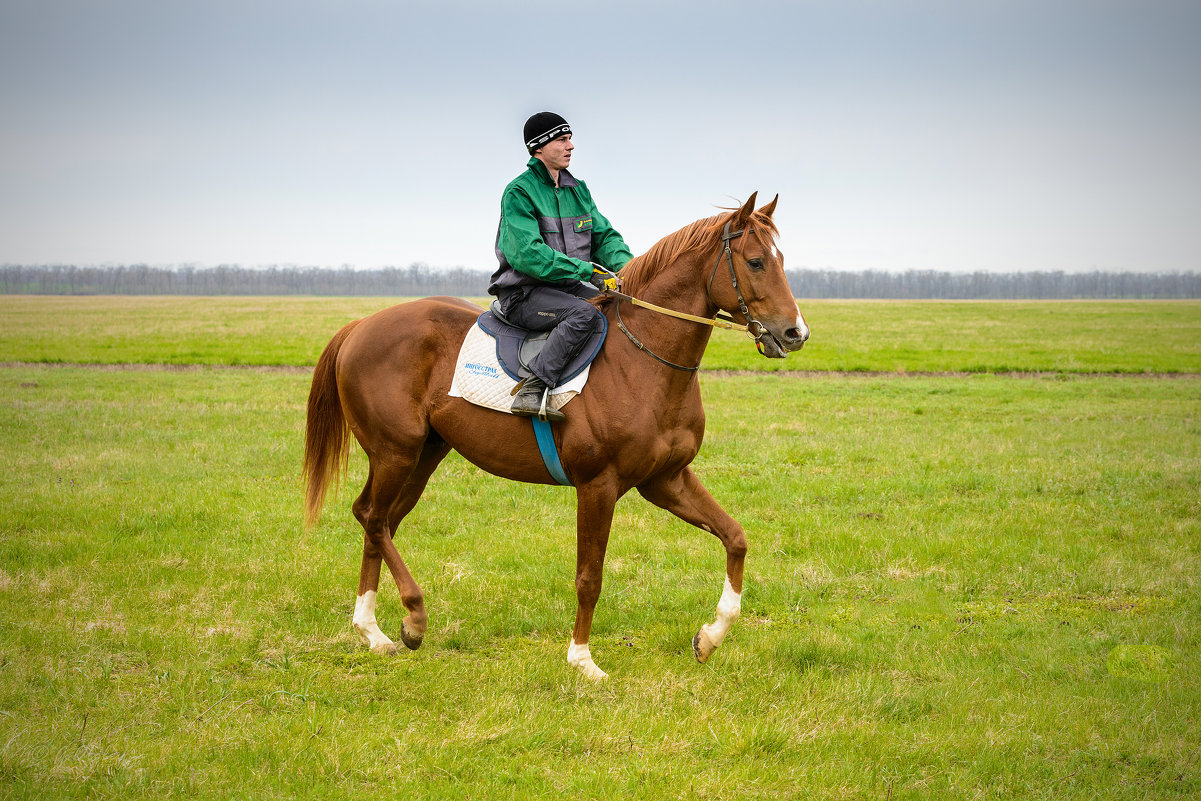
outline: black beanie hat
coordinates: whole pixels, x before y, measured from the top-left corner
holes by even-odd
[[[552,112],[543,111],[535,114],[526,121],[524,128],[524,138],[527,149],[530,154],[551,141],[562,136],[572,134],[571,129],[566,120],[559,115]]]

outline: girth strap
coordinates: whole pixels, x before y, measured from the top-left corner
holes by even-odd
[[[563,469],[558,453],[550,423],[537,417],[530,417],[533,427],[540,454],[549,473],[560,485],[569,486],[573,485]]]

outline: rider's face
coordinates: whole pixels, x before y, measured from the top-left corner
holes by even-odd
[[[571,135],[567,134],[550,142],[539,149],[535,156],[541,160],[548,169],[557,171],[565,169],[569,165],[574,145],[571,141]]]

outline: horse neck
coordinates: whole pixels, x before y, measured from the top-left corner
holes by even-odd
[[[705,266],[716,256],[708,253],[685,253],[670,264],[656,271],[635,294],[641,299],[662,307],[702,317],[712,317],[716,312],[707,292],[708,271]],[[711,326],[668,316],[660,313],[623,304],[621,312],[628,328],[656,354],[675,363],[690,367],[699,364],[713,330]],[[671,370],[675,377],[690,377],[695,374]]]

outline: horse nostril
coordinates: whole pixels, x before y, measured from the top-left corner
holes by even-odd
[[[785,332],[785,335],[790,342],[802,341],[803,342],[806,338],[799,328],[794,327],[789,329]]]

